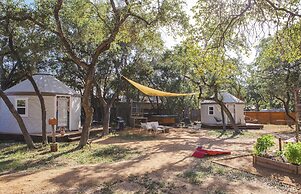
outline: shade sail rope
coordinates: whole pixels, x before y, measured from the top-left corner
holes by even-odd
[[[166,92],[158,90],[142,85],[127,78],[123,76],[122,77],[135,87],[140,91],[146,95],[151,96],[157,96],[168,97],[185,96],[195,95],[197,93],[176,93]]]

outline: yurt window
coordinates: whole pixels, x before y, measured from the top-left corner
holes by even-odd
[[[208,115],[214,115],[214,107],[213,106],[209,106],[208,109]]]
[[[28,116],[28,99],[24,99],[23,97],[22,99],[18,98],[20,99],[16,99],[16,109],[20,116]]]

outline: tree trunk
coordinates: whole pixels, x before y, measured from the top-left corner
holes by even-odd
[[[255,111],[259,111],[259,101],[256,101],[255,108],[256,108]]]
[[[300,122],[299,124],[300,120],[300,111],[298,107],[299,106],[301,102],[300,101],[300,89],[295,89],[294,94],[295,101],[296,115],[295,125],[296,131],[295,131],[296,133],[295,134],[296,142],[299,142],[300,138],[299,135],[300,137],[300,124],[299,126]]]
[[[41,108],[42,124],[42,143],[44,144],[48,144],[47,134],[46,127],[46,111],[45,102],[43,97],[35,81],[32,76],[28,76],[28,78],[32,85],[34,89],[37,96],[38,96]]]
[[[110,120],[111,108],[110,104],[103,104],[103,134],[105,135],[109,134],[109,128]]]
[[[290,115],[289,113],[290,113],[289,109],[289,105],[285,103],[284,102],[284,106],[285,112],[287,117],[293,121],[294,124],[296,122],[295,118]],[[291,122],[287,122],[287,125],[292,128],[291,124],[289,123]]]
[[[34,149],[35,147],[34,143],[33,143],[32,139],[29,134],[22,118],[18,113],[14,106],[4,92],[0,88],[0,96],[3,100],[6,105],[16,120],[20,128],[23,135],[25,141],[29,149]]]
[[[160,97],[156,96],[156,101],[157,107],[156,111],[159,116],[160,113],[159,100],[159,98]]]
[[[223,125],[223,129],[225,132],[226,128],[225,117],[224,112],[224,108],[225,107],[221,106],[220,105],[221,109],[222,121]]]
[[[276,96],[276,99],[280,100],[283,104],[285,111],[286,116],[290,119],[295,123],[296,122],[295,118],[290,115],[289,112],[291,111],[289,111],[290,95],[288,91],[287,94],[287,100],[280,98]],[[292,128],[292,127],[288,121],[287,124],[287,125]]]
[[[93,67],[91,66],[88,70],[87,76],[85,82],[84,91],[82,99],[82,104],[84,111],[85,115],[85,119],[82,131],[81,137],[78,148],[82,148],[87,144],[89,137],[90,128],[93,117],[93,109],[91,106],[91,100],[90,102],[91,92],[93,87],[94,75],[95,70],[95,66]]]
[[[236,124],[234,119],[231,113],[227,107],[226,107],[224,103],[216,98],[214,98],[215,102],[219,104],[219,105],[223,107],[223,109],[227,116],[230,120],[232,126],[236,134],[239,134],[241,131],[240,130]]]
[[[111,100],[105,100],[105,99],[101,91],[100,87],[99,87],[96,82],[97,90],[97,94],[99,101],[103,108],[102,123],[103,121],[103,135],[105,135],[109,134],[109,128],[111,112],[111,108],[118,95],[119,91],[119,88],[118,90],[113,96]]]
[[[0,89],[4,89],[2,87],[4,82],[3,77],[4,79],[4,72],[3,61],[4,57],[2,54],[0,57]]]

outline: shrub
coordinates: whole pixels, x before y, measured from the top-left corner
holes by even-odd
[[[285,150],[284,154],[288,161],[289,162],[293,164],[300,165],[301,165],[301,142],[297,142],[299,143],[289,143],[285,146]]]
[[[255,155],[261,156],[265,156],[267,154],[267,150],[273,146],[275,145],[274,138],[274,136],[270,135],[264,135],[258,138],[256,143],[254,147]]]

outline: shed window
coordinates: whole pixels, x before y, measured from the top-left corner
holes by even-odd
[[[16,99],[16,109],[20,116],[27,116],[28,114],[28,100],[26,99]]]
[[[208,109],[208,115],[214,115],[214,107],[213,106],[209,106]]]

